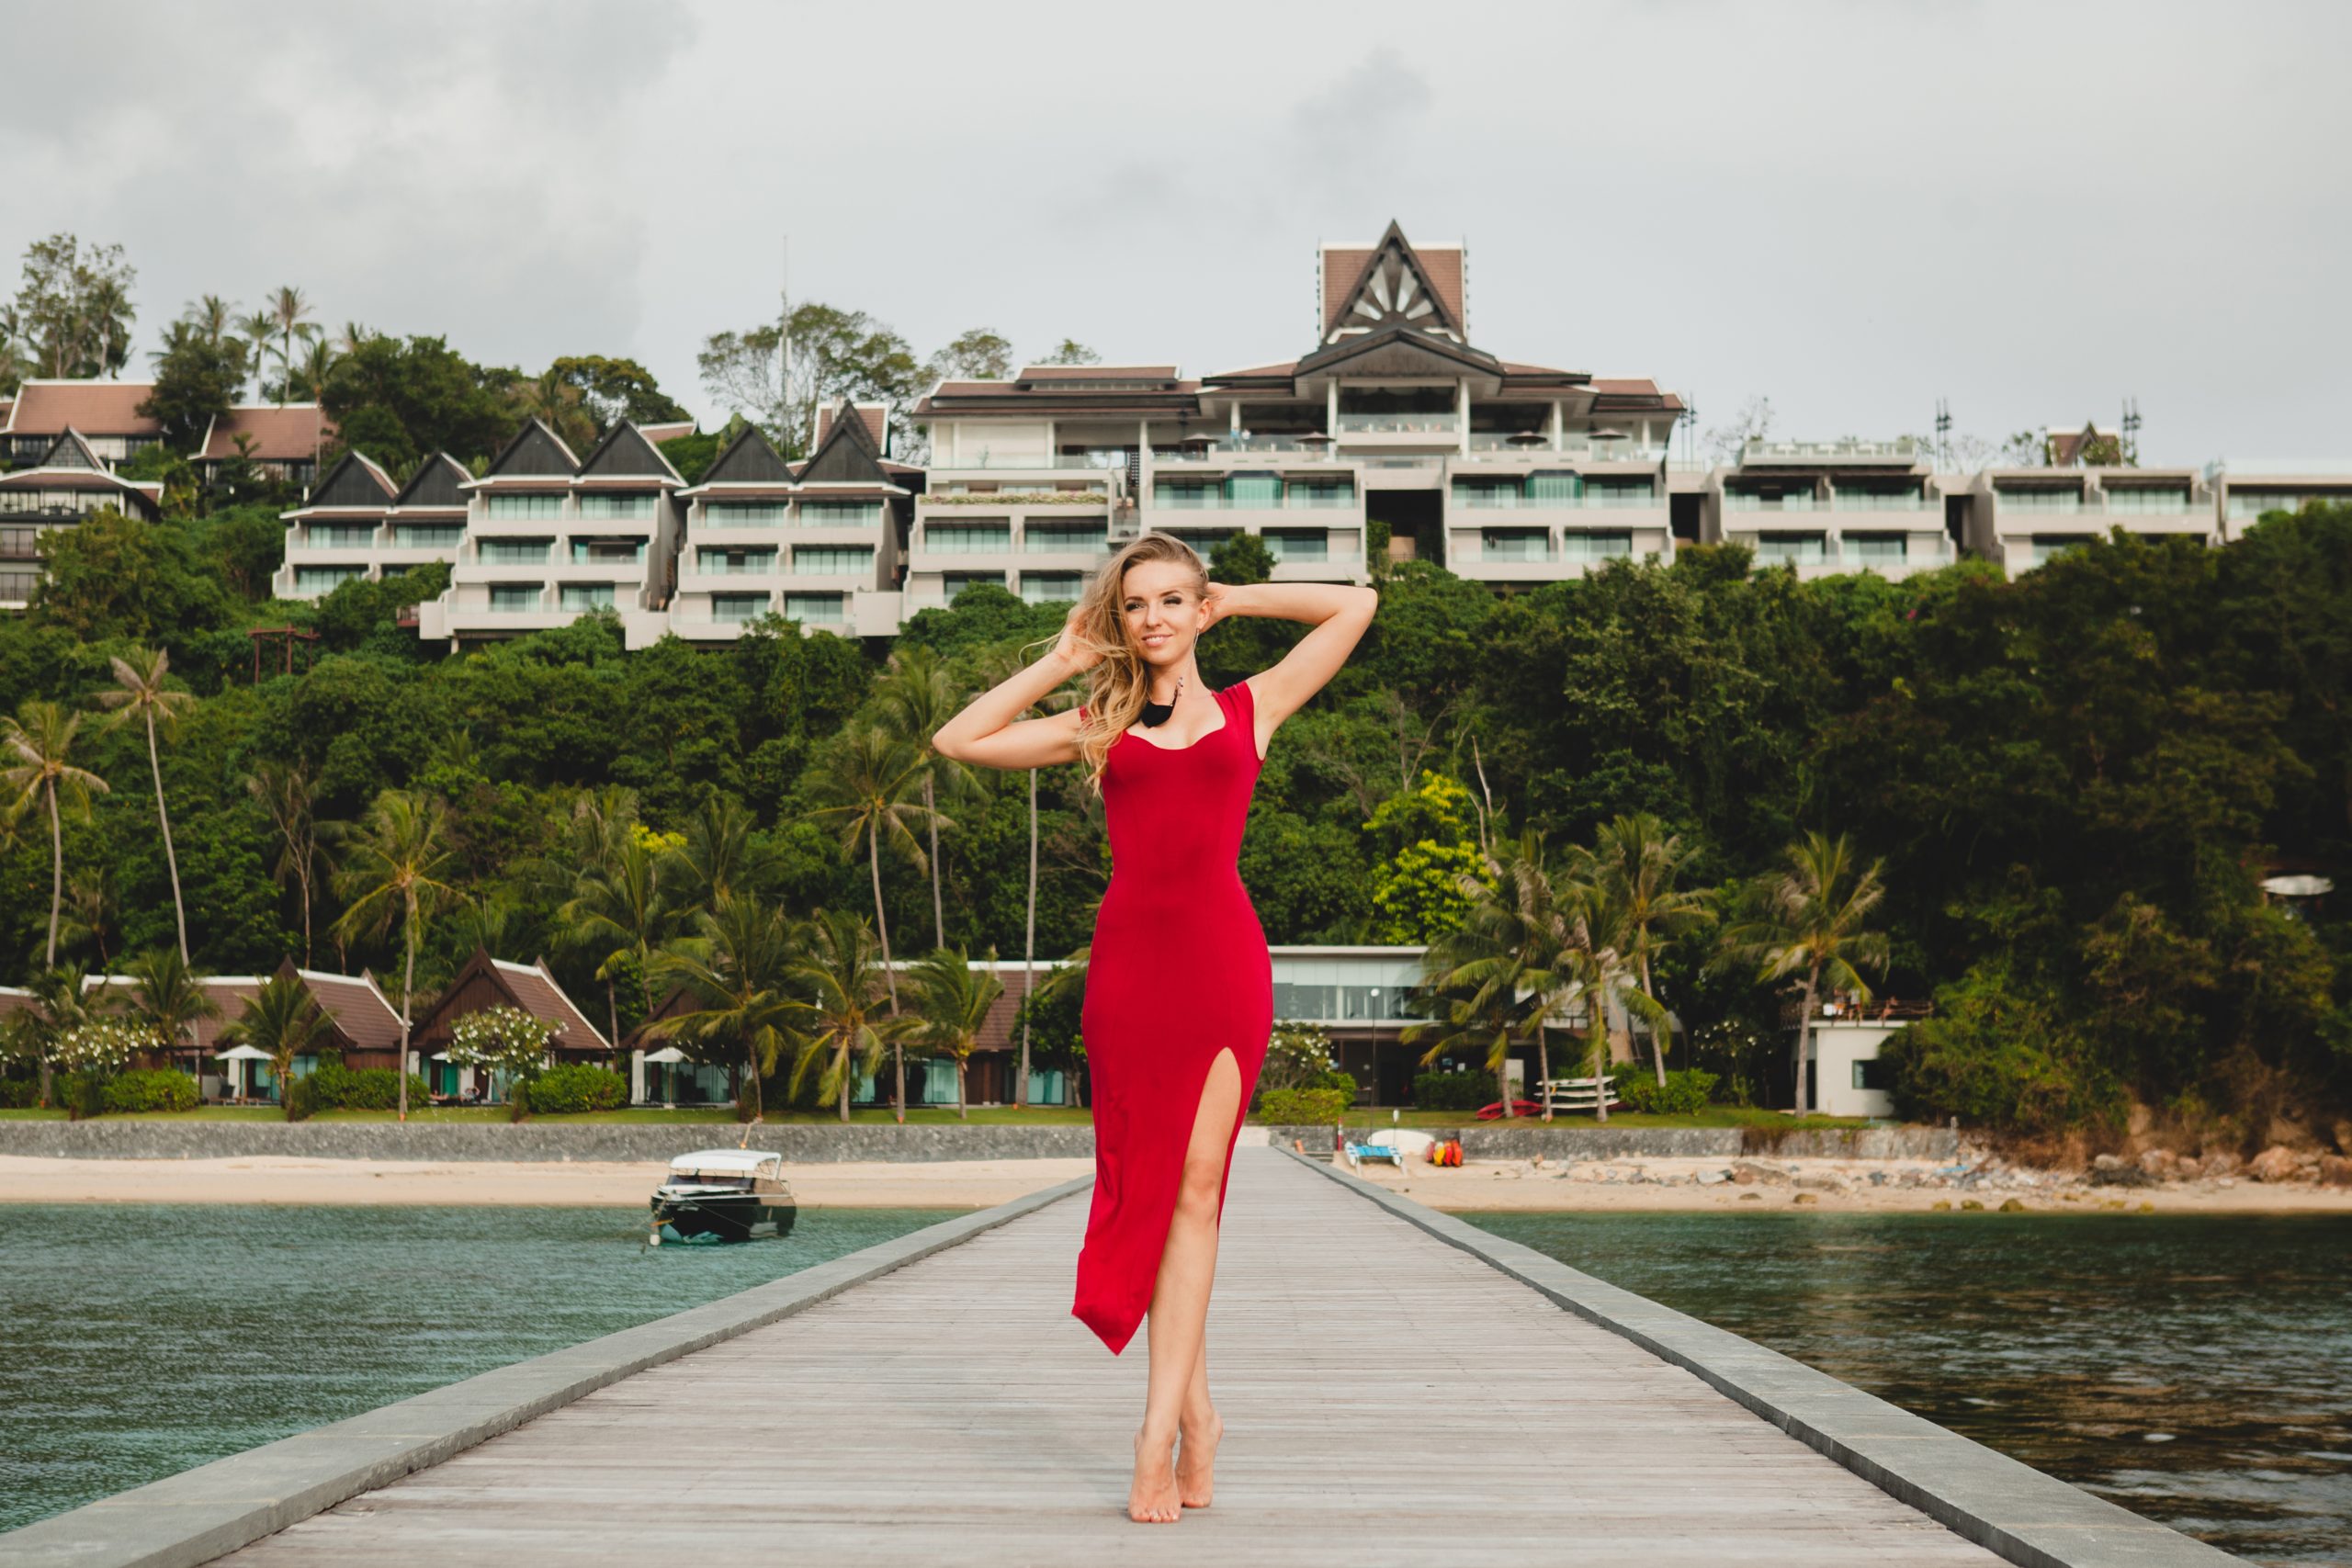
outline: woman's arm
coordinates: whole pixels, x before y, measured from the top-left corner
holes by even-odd
[[[1018,717],[1091,662],[1077,650],[1067,620],[1059,639],[1046,654],[977,697],[934,732],[931,746],[950,759],[1006,770],[1025,770],[1078,761],[1076,734],[1080,719],[1074,709],[1040,718],[1022,719]]]
[[[1313,628],[1277,663],[1250,678],[1261,735],[1270,740],[1275,728],[1318,692],[1345,662],[1372,621],[1379,602],[1376,591],[1363,585],[1291,582],[1235,585],[1211,584],[1207,601],[1212,623],[1227,615],[1248,615],[1309,622]]]

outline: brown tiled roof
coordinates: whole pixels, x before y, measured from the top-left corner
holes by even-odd
[[[21,384],[6,428],[7,434],[58,435],[69,427],[97,436],[161,435],[160,422],[135,411],[153,391],[153,383],[35,379]]]
[[[1220,382],[1241,378],[1268,378],[1291,377],[1295,371],[1298,360],[1293,359],[1269,365],[1216,373],[1204,379],[1212,382]]]
[[[1653,406],[1666,412],[1679,412],[1684,406],[1677,394],[1661,391],[1653,378],[1595,378],[1589,384],[1598,400],[1610,400],[1618,407]]]
[[[542,966],[493,959],[494,969],[504,988],[514,997],[516,1005],[542,1021],[561,1028],[557,1043],[561,1048],[576,1050],[606,1050],[608,1042]]]
[[[352,976],[331,973],[299,969],[295,971],[305,983],[316,1003],[356,1050],[398,1051],[401,1022],[396,1010],[369,976]]]
[[[695,429],[695,422],[689,421],[640,423],[638,428],[647,440],[657,446],[664,442],[694,434]]]
[[[980,1050],[1018,1050],[1019,1040],[1015,1026],[1019,1009],[1029,977],[1019,966],[999,968],[995,975],[1004,987],[1004,992],[992,1003],[978,1032],[977,1048]],[[1041,987],[1052,973],[1053,965],[1042,962],[1035,966],[1035,979]]]
[[[860,420],[865,425],[877,453],[887,446],[888,410],[887,403],[861,403],[855,405]],[[817,412],[812,446],[821,446],[830,429],[834,412],[831,407],[820,405]]]
[[[1323,281],[1321,335],[1328,337],[1379,248],[1376,244],[1360,247],[1326,247],[1322,254]],[[1456,244],[1448,246],[1412,246],[1433,288],[1457,321],[1466,321],[1464,293],[1464,247]]]
[[[1179,367],[1171,365],[1119,366],[1115,365],[1064,366],[1039,366],[1022,367],[1014,379],[1024,381],[1054,380],[1152,379],[1173,380],[1179,378]]]
[[[251,457],[256,461],[287,461],[311,458],[335,433],[335,427],[314,404],[290,404],[284,406],[243,406],[232,408],[211,423],[205,443],[196,461],[222,461],[237,456],[237,435],[247,435],[253,443]]]

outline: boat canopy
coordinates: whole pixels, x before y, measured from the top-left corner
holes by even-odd
[[[671,1161],[670,1168],[673,1174],[721,1174],[740,1176],[754,1175],[770,1167],[781,1167],[782,1156],[778,1152],[743,1149],[708,1149],[677,1156]]]

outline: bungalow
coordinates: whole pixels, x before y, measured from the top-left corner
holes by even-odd
[[[74,526],[94,513],[109,509],[149,522],[161,515],[162,483],[127,480],[117,475],[87,437],[70,426],[47,444],[34,466],[0,474],[0,609],[23,609],[38,591],[43,573],[39,552],[40,536],[48,530]]]
[[[0,460],[16,467],[40,459],[68,430],[78,431],[107,470],[164,440],[164,429],[159,420],[138,412],[155,389],[153,383],[38,378],[23,382],[0,427]]]
[[[224,468],[242,456],[269,478],[307,490],[318,476],[321,452],[336,434],[335,427],[317,403],[235,406],[212,419],[192,461],[203,481],[208,485],[217,482]]]
[[[616,1054],[613,1045],[567,994],[543,963],[523,964],[496,959],[479,946],[433,1005],[416,1020],[412,1034],[413,1065],[420,1055],[430,1070],[424,1074],[429,1088],[436,1096],[496,1098],[505,1086],[475,1068],[451,1064],[446,1057],[455,1023],[467,1015],[502,1005],[520,1010],[554,1028],[556,1060],[612,1065]]]
[[[218,1011],[193,1023],[187,1037],[144,1065],[175,1066],[194,1074],[204,1098],[277,1099],[277,1088],[266,1063],[248,1055],[227,1055],[237,1048],[226,1039],[244,1017],[266,978],[295,981],[304,987],[327,1025],[310,1051],[295,1057],[295,1077],[307,1076],[322,1050],[336,1049],[349,1067],[390,1067],[398,1055],[400,1015],[367,970],[356,976],[300,967],[289,956],[269,976],[204,976],[197,984]],[[85,989],[107,987],[119,1010],[130,1008],[139,981],[130,975],[85,976]]]

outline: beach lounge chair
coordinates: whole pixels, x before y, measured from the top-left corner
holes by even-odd
[[[1401,1171],[1404,1166],[1403,1151],[1392,1145],[1362,1143],[1348,1140],[1343,1143],[1344,1153],[1351,1170],[1360,1170],[1363,1164],[1368,1161],[1385,1161],[1394,1165]]]

